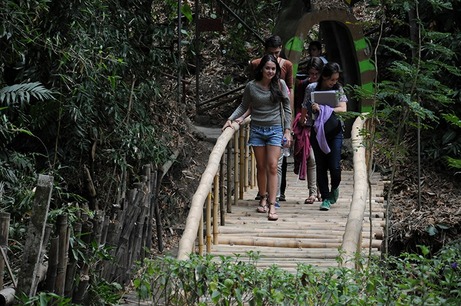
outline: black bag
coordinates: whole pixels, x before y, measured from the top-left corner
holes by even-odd
[[[334,138],[341,130],[342,128],[342,124],[334,112],[332,112],[329,118],[324,124],[324,129],[325,137],[328,139]]]

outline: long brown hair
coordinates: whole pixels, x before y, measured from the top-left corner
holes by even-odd
[[[260,62],[255,71],[255,80],[258,81],[262,80],[263,76],[263,69],[265,65],[268,61],[275,63],[276,67],[276,72],[270,83],[271,101],[277,104],[283,97],[283,93],[280,87],[280,79],[281,69],[279,64],[277,60],[272,54],[267,54],[262,57]]]

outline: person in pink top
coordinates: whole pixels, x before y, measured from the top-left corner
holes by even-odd
[[[293,123],[294,141],[294,171],[298,176],[300,180],[305,180],[307,175],[308,196],[303,203],[308,204],[312,204],[319,199],[316,177],[316,167],[315,156],[311,145],[309,139],[311,132],[312,120],[310,120],[311,116],[305,116],[308,120],[302,124],[300,121],[302,105],[306,88],[309,84],[317,82],[322,72],[324,64],[322,60],[318,57],[312,57],[307,60],[306,64],[305,73],[299,73],[303,77],[298,77],[295,82],[296,84],[294,98],[294,104],[296,115]]]

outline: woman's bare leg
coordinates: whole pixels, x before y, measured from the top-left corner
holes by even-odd
[[[268,191],[268,202],[275,205],[278,188],[278,181],[277,168],[278,162],[281,152],[281,148],[278,146],[266,146],[266,159]],[[271,205],[269,208],[271,214],[275,214],[275,206]]]
[[[264,146],[253,146],[256,161],[257,173],[257,182],[259,191],[259,195],[260,193],[262,199],[266,199],[267,189],[267,173],[266,168],[267,170],[266,161],[266,147]],[[262,205],[266,205],[266,203],[261,203]]]

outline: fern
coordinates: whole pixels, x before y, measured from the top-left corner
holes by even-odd
[[[8,106],[19,106],[19,108],[24,108],[25,104],[29,104],[32,97],[40,101],[48,100],[49,99],[53,99],[52,91],[46,88],[39,82],[34,82],[30,83],[17,84],[5,87],[0,90],[0,103],[5,104]]]

